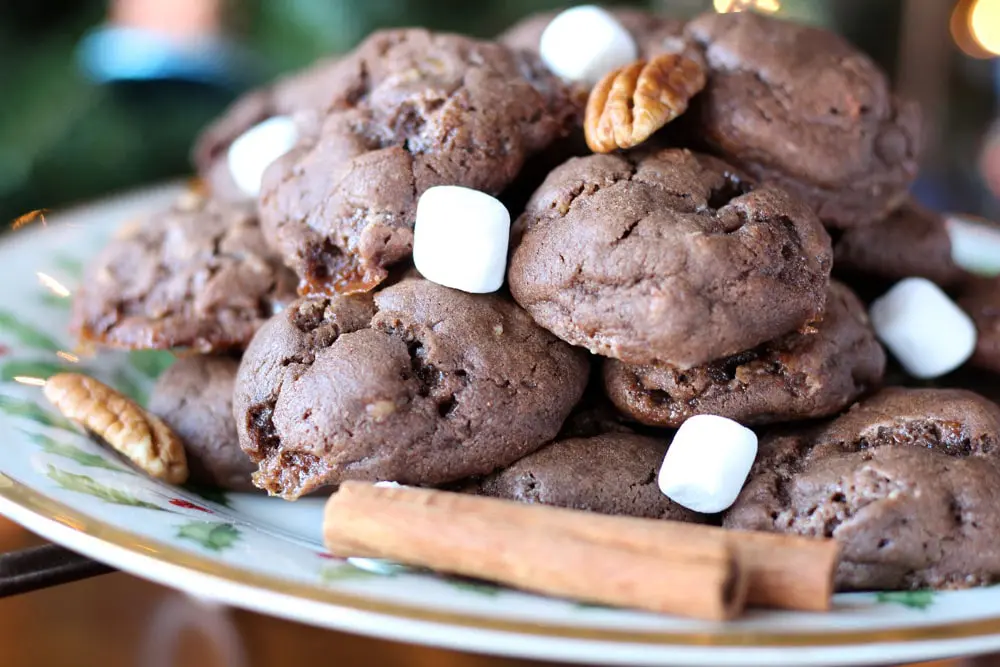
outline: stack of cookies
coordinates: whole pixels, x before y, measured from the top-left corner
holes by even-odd
[[[1000,577],[1000,519],[993,513],[1000,484],[1000,407],[961,387],[969,365],[1000,372],[1000,284],[991,278],[993,229],[944,219],[907,199],[919,158],[920,116],[914,105],[894,95],[885,74],[867,57],[831,33],[751,13],[707,14],[686,23],[638,11],[579,8],[530,18],[491,41],[410,28],[377,32],[341,58],[330,59],[242,98],[200,137],[193,154],[203,187],[117,236],[97,260],[75,303],[73,327],[84,340],[115,347],[188,350],[161,379],[150,406],[184,438],[194,480],[237,490],[258,488],[290,500],[353,480],[390,481],[605,512],[837,538],[846,546],[837,584],[843,589],[967,586]],[[893,354],[893,388],[885,388],[885,343]]]

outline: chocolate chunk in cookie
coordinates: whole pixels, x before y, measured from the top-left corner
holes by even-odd
[[[261,216],[268,238],[302,279],[300,293],[356,292],[370,290],[387,277],[387,267],[411,255],[416,203],[422,192],[435,185],[459,185],[498,195],[517,176],[526,159],[578,125],[583,100],[543,68],[535,56],[486,41],[414,29],[377,32],[336,66],[352,76],[343,78],[352,94],[326,117],[318,138],[310,138],[271,165],[264,177],[261,199]]]
[[[881,382],[886,362],[885,354],[870,325],[863,305],[849,289],[838,283],[831,283],[824,319],[811,331],[791,334],[751,350],[704,365],[684,370],[664,365],[628,365],[616,360],[606,360],[604,370],[605,390],[620,411],[642,423],[662,427],[678,427],[688,418],[697,414],[715,414],[747,424],[763,424],[829,416],[841,410]]]
[[[234,385],[239,363],[237,359],[228,357],[186,356],[179,359],[159,377],[150,399],[149,410],[164,420],[183,441],[190,473],[190,482],[237,491],[254,490],[250,475],[257,467],[240,448],[232,409]]]
[[[975,351],[969,362],[972,366],[1000,373],[1000,277],[996,278],[971,278],[961,287],[957,303],[972,319],[975,324],[977,333]]]
[[[308,68],[282,78],[240,97],[200,134],[194,146],[192,158],[199,176],[208,188],[214,198],[242,202],[251,198],[234,183],[227,159],[227,151],[234,141],[257,124],[277,116],[289,116],[294,118],[301,134],[315,134],[319,117],[329,106],[337,104],[343,94],[348,92],[340,79],[342,72],[336,68],[336,58],[321,59]]]
[[[93,262],[74,300],[71,328],[83,340],[115,347],[134,349],[190,348],[203,353],[244,348],[258,327],[277,310],[295,297],[295,277],[266,245],[256,216],[251,205],[211,201],[186,193],[170,208],[138,223],[124,226]]]
[[[812,211],[779,189],[753,186],[724,162],[678,149],[572,159],[552,172],[532,198],[517,226],[524,233],[510,263],[508,279],[513,296],[543,326],[565,340],[600,354],[636,364],[665,363],[685,369],[741,352],[805,326],[823,312],[832,256],[829,237]]]
[[[886,75],[870,59],[834,33],[749,12],[705,14],[688,23],[687,34],[704,47],[710,72],[708,85],[698,99],[697,133],[713,150],[760,181],[776,184],[812,207],[826,224],[840,229],[880,221],[905,200],[908,188],[917,173],[921,126],[918,105],[893,97]]]
[[[994,403],[965,390],[887,388],[836,420],[815,428],[772,433],[761,439],[758,459],[738,500],[723,518],[726,528],[771,531],[837,538],[844,546],[836,581],[839,590],[964,587],[993,582],[1000,576],[1000,550],[996,549],[1000,518],[1000,410]]]
[[[479,494],[524,502],[551,505],[608,514],[697,522],[704,522],[706,517],[681,507],[662,494],[657,483],[657,474],[670,442],[627,433],[611,433],[587,438],[575,438],[557,441],[480,481],[473,490]]]
[[[444,288],[419,278],[407,278],[369,297],[363,295],[297,300],[260,330],[242,360],[234,400],[241,445],[260,466],[254,483],[270,492],[288,498],[347,479],[389,480],[418,485],[435,485],[490,472],[526,455],[552,439],[583,392],[589,371],[587,356],[556,339],[538,326],[517,305],[496,295],[472,295]]]
[[[910,200],[882,221],[845,230],[834,244],[834,273],[853,285],[887,288],[888,284],[907,277],[924,277],[943,287],[952,285],[968,276],[952,259],[951,244],[944,217]]]

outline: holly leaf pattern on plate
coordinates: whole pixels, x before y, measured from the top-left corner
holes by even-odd
[[[13,381],[14,377],[23,376],[46,379],[53,375],[70,370],[78,370],[68,368],[63,364],[55,362],[36,360],[13,360],[0,365],[0,380],[7,382]]]
[[[321,568],[320,573],[320,580],[325,584],[329,584],[342,582],[394,576],[390,574],[381,575],[371,571],[359,568],[347,562],[335,564],[327,565]]]
[[[501,588],[493,584],[487,582],[461,578],[452,578],[447,581],[454,588],[488,597],[494,597],[500,594]]]
[[[148,398],[146,390],[141,384],[136,382],[128,372],[122,368],[117,368],[113,375],[113,383],[116,389],[124,394],[140,405],[145,406]]]
[[[75,278],[81,278],[84,268],[83,262],[77,258],[64,255],[57,255],[54,260],[55,266],[65,273]]]
[[[0,410],[10,416],[25,418],[45,426],[60,428],[75,433],[79,432],[71,421],[52,411],[47,410],[32,401],[0,395]]]
[[[150,509],[163,510],[159,506],[138,499],[128,493],[103,484],[86,475],[71,473],[49,465],[47,475],[51,479],[62,488],[74,492],[86,494],[113,504]]]
[[[135,350],[128,353],[128,359],[131,366],[136,370],[145,376],[153,380],[157,379],[162,373],[174,363],[175,359],[174,354],[168,351],[156,350]]]
[[[0,332],[8,334],[14,337],[23,345],[30,348],[51,351],[57,351],[61,348],[58,342],[45,333],[23,322],[16,316],[8,311],[0,311]]]
[[[935,592],[930,590],[915,590],[913,591],[896,591],[880,592],[876,594],[876,598],[879,603],[889,603],[901,605],[913,609],[922,610],[926,609],[932,605],[934,601]]]
[[[203,486],[189,483],[184,485],[183,488],[207,501],[212,502],[230,509],[231,505],[227,493],[223,489],[216,487]]]
[[[231,524],[202,521],[192,521],[178,527],[177,537],[195,542],[210,551],[220,552],[231,547],[240,537],[239,531]]]
[[[47,453],[68,458],[85,467],[99,468],[132,474],[129,470],[113,463],[98,454],[93,454],[71,444],[60,442],[46,435],[21,431]]]

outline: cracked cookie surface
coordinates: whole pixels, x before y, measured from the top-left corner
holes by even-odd
[[[238,491],[254,490],[250,475],[257,468],[240,447],[233,415],[232,402],[234,385],[239,363],[234,357],[199,356],[180,357],[158,379],[150,398],[149,410],[165,421],[183,441],[192,483]]]
[[[834,243],[834,272],[848,282],[866,286],[874,280],[885,285],[909,277],[923,277],[945,288],[969,277],[952,259],[951,244],[943,215],[909,201],[883,220],[869,225],[845,230]]]
[[[93,261],[79,291],[74,295],[71,330],[84,341],[131,349],[190,348],[202,354],[244,348],[258,327],[278,309],[295,298],[295,277],[266,245],[252,205],[206,200],[187,192],[171,208],[135,223],[125,225]]]
[[[846,286],[835,282],[830,286],[823,318],[811,332],[791,334],[751,350],[704,365],[684,370],[662,365],[630,365],[611,359],[604,361],[604,383],[607,394],[621,412],[642,423],[653,426],[678,427],[688,418],[697,414],[712,414],[755,425],[828,416],[846,407],[863,394],[880,384],[887,358],[869,323],[864,306]]]
[[[554,170],[533,196],[516,229],[524,231],[512,257],[507,279],[513,296],[543,326],[570,343],[634,364],[666,363],[685,369],[744,351],[804,326],[822,313],[829,280],[832,252],[828,235],[812,212],[782,191],[768,187],[754,188],[728,165],[714,158],[683,150],[671,149],[618,155],[600,155],[572,159]]]
[[[344,92],[341,72],[336,68],[337,58],[325,58],[303,70],[278,79],[240,97],[198,135],[192,153],[192,161],[201,180],[206,184],[213,197],[230,201],[242,201],[250,199],[236,184],[232,177],[227,158],[227,152],[231,144],[241,135],[256,125],[275,116],[290,116],[295,120],[299,133],[310,136],[317,131],[319,118],[328,107],[339,103]]]
[[[905,200],[908,188],[917,174],[921,128],[920,110],[915,103],[898,99],[892,93],[888,79],[873,61],[839,36],[824,30],[747,12],[703,14],[687,24],[686,34],[704,47],[709,69],[708,85],[698,98],[694,131],[720,155],[761,182],[774,183],[811,206],[827,225],[844,228],[870,223],[883,218]]]
[[[242,448],[259,464],[254,483],[272,493],[289,498],[348,479],[395,481],[415,485],[436,485],[490,472],[528,454],[553,438],[585,389],[589,370],[587,357],[540,328],[515,304],[497,295],[471,295],[411,277],[374,294],[301,299],[262,328],[242,360],[233,405]]]
[[[544,504],[609,514],[695,522],[707,522],[708,516],[695,513],[675,503],[662,494],[657,483],[657,475],[668,447],[668,439],[657,439],[629,433],[608,433],[586,438],[574,438],[556,441],[482,480],[466,490],[484,495],[530,503]]]
[[[438,185],[460,185],[496,195],[513,181],[530,155],[540,151],[580,122],[584,100],[548,72],[533,54],[514,51],[497,43],[415,29],[376,32],[335,66],[345,91],[342,103],[331,106],[316,137],[310,137],[270,166],[265,173],[260,201],[262,221],[269,240],[301,278],[300,293],[345,293],[370,290],[387,277],[387,267],[411,255],[416,201],[426,189]]]
[[[758,456],[746,486],[724,518],[724,526],[735,529],[774,531],[835,538],[843,544],[842,560],[835,577],[839,590],[964,587],[994,582],[1000,574],[1000,513],[1000,409],[993,402],[966,390],[889,388],[856,406],[839,418],[818,427],[778,430],[761,438]]]

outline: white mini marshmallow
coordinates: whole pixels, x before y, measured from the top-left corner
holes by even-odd
[[[957,217],[946,219],[946,227],[951,245],[951,256],[956,265],[972,273],[989,277],[1000,275],[1000,228],[991,225]]]
[[[435,186],[424,192],[418,200],[413,241],[413,257],[416,268],[428,280],[451,288],[473,293],[491,293],[499,289],[504,281],[510,230],[510,214],[502,203],[493,197],[477,190],[456,186]]]
[[[923,278],[910,277],[900,281],[884,295],[871,304],[869,312],[871,323],[877,335],[909,373],[918,378],[934,378],[945,374],[961,366],[971,355],[975,349],[977,334],[973,320],[935,284]]]
[[[608,11],[596,6],[584,5],[568,9],[557,15],[548,25],[541,36],[539,49],[542,60],[552,72],[564,79],[584,83],[592,87],[608,72],[631,63],[639,58],[638,48],[630,33]]]
[[[285,116],[274,116],[256,125],[245,132],[231,143],[228,153],[228,164],[233,180],[240,190],[250,197],[258,197],[264,172],[270,164],[293,148],[298,139],[298,131],[292,118]]]
[[[697,415],[686,420],[678,430],[666,454],[659,473],[658,482],[660,490],[673,501],[696,512],[709,514],[721,512],[734,503],[743,487],[757,454],[757,437],[753,431],[728,418],[712,415]]]

